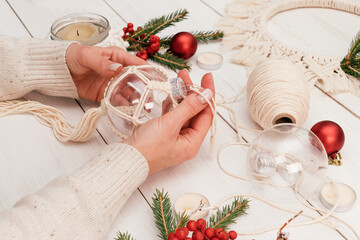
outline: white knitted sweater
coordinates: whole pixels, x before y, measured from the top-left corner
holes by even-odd
[[[149,169],[146,159],[134,148],[128,145],[119,143],[108,146],[96,157],[71,174],[59,177],[52,181],[40,191],[25,197],[15,204],[13,208],[0,213],[0,240],[15,239],[34,239],[38,240],[45,239],[84,239],[89,240],[106,238],[110,225],[134,190],[146,179]],[[34,39],[17,40],[0,35],[0,100],[6,100],[18,98],[31,91],[36,90],[42,93],[54,96],[77,97],[77,92],[66,64],[65,55],[69,43]]]

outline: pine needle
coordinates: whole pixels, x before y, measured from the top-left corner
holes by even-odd
[[[165,53],[166,54],[164,54],[157,53],[153,55],[149,55],[148,58],[155,62],[156,62],[169,68],[174,71],[184,69],[190,69],[190,67],[185,60],[173,55]]]
[[[223,32],[221,31],[194,31],[190,32],[196,39],[199,43],[203,42],[206,43],[209,41],[211,41],[218,40],[223,38]],[[172,38],[173,38],[174,35],[169,35],[171,36],[168,36],[161,38],[160,43],[165,47],[169,46]]]
[[[117,233],[117,236],[113,239],[116,240],[137,240],[131,236],[132,235],[127,232],[125,233],[121,233],[119,230]]]
[[[172,215],[171,204],[170,197],[169,199],[168,192],[164,194],[164,190],[160,191],[161,190],[156,189],[156,194],[155,192],[153,199],[152,197],[153,202],[152,209],[155,220],[156,225],[160,233],[158,236],[163,239],[166,240],[169,233],[173,232],[175,223]]]
[[[145,34],[144,40],[146,40],[152,35],[154,35],[166,28],[175,24],[173,23],[179,22],[187,18],[187,16],[189,12],[185,9],[180,9],[168,15],[164,15],[160,17],[156,18],[153,19],[147,22],[142,28],[142,29],[135,32],[134,33],[132,37],[134,38],[138,37],[143,34]]]
[[[356,36],[352,42],[348,53],[341,62],[341,64],[340,65],[344,72],[357,78],[360,79],[360,31]]]
[[[177,215],[176,217],[175,224],[176,222],[175,227],[176,225],[175,230],[175,231],[179,228],[184,227],[187,223],[189,221],[189,217],[185,214],[185,212],[182,213]]]
[[[215,229],[218,228],[222,228],[226,230],[227,230],[229,225],[233,223],[235,223],[236,219],[241,216],[246,214],[246,211],[249,207],[249,200],[247,199],[239,198],[235,198],[232,204],[226,205],[221,209],[218,210],[215,215],[211,216],[209,220],[209,227],[211,227]]]

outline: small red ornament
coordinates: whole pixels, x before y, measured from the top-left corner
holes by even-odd
[[[173,37],[170,43],[170,49],[173,54],[181,58],[187,59],[194,55],[197,49],[197,41],[195,37],[191,34],[187,32],[180,32],[173,36]]]
[[[343,146],[345,141],[345,137],[344,133],[342,129],[337,123],[330,121],[323,121],[316,123],[311,129],[311,130],[320,140],[324,146],[327,153],[332,160],[331,164],[341,165],[341,156],[339,152],[340,150]]]

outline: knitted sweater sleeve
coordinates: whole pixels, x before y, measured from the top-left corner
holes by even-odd
[[[49,95],[77,98],[78,96],[77,90],[66,64],[65,56],[67,48],[72,42],[35,39],[14,39],[6,36],[0,35],[0,101],[9,100],[19,98],[33,90]]]
[[[0,213],[0,240],[12,239],[16,240],[33,239],[41,240],[46,239],[79,239],[96,240],[106,238],[110,225],[134,190],[146,179],[149,169],[147,162],[143,156],[134,148],[128,145],[119,143],[108,146],[96,157],[74,172],[66,176],[58,177],[38,192],[25,197],[15,204],[13,208]],[[65,57],[66,50],[71,42],[50,41],[35,39],[25,39],[17,40],[0,35],[0,101],[18,98],[33,90],[53,96],[78,97],[76,88],[66,64]]]
[[[135,148],[125,144],[114,144],[107,147],[95,158],[87,163],[79,169],[67,176],[58,177],[37,193],[25,197],[16,203],[14,207],[0,214],[0,235],[2,240],[13,239],[17,240],[32,239],[42,240],[49,239],[79,239],[96,240],[106,238],[111,224],[130,195],[147,177],[149,169],[146,160]]]

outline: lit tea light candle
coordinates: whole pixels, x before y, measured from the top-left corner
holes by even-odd
[[[55,35],[64,40],[72,40],[81,42],[82,40],[86,40],[92,38],[96,38],[96,36],[100,34],[99,33],[98,27],[91,23],[76,23],[68,25],[57,32]]]
[[[321,188],[320,195],[320,200],[325,207],[329,209],[333,208],[338,198],[338,205],[336,209],[334,210],[337,212],[342,212],[349,211],[353,206],[355,202],[357,197],[355,191],[349,186],[345,184],[341,183],[327,183]]]
[[[208,70],[213,70],[217,69],[222,65],[223,59],[222,55],[218,54],[220,53],[212,52],[204,52],[206,53],[201,53],[197,58],[197,62],[200,68]]]
[[[175,202],[175,206],[174,206],[176,214],[180,214],[184,212],[189,216],[191,220],[196,220],[202,218],[203,218],[208,215],[210,209],[209,207],[209,203],[208,199],[204,196],[200,194],[194,193],[186,193],[178,198]]]
[[[87,45],[94,45],[104,40],[108,35],[110,28],[108,20],[104,17],[100,15],[91,13],[77,13],[65,16],[55,21],[51,27],[51,39],[56,40],[63,40],[76,41],[82,44]]]

